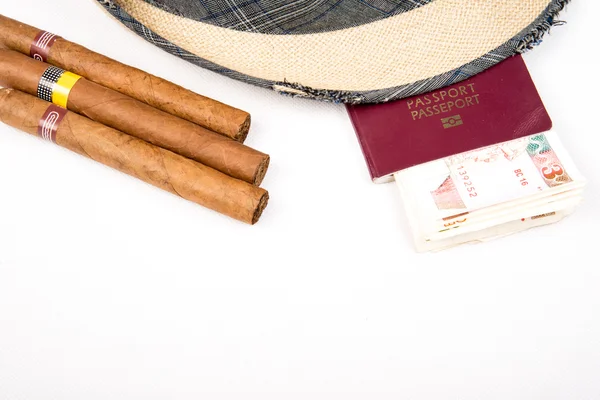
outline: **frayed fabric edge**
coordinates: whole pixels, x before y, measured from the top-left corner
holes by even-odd
[[[517,46],[516,52],[520,54],[524,53],[532,49],[541,43],[545,35],[550,32],[552,27],[564,25],[567,22],[557,19],[559,14],[571,0],[556,0],[545,13],[545,19],[531,30],[530,33],[523,37]]]
[[[336,103],[357,104],[361,104],[365,102],[366,97],[360,93],[354,92],[320,89],[316,89],[297,83],[291,83],[286,80],[275,83],[272,87],[275,91],[283,95],[294,97],[307,98]],[[542,22],[533,27],[527,34],[520,39],[514,50],[516,54],[522,54],[538,46],[542,41],[544,36],[554,27],[566,24],[566,22],[556,18],[572,0],[555,0],[545,12]]]
[[[166,51],[204,68],[223,74],[232,78],[263,87],[269,88],[283,95],[295,97],[313,99],[335,103],[359,104],[368,103],[381,103],[424,93],[456,82],[478,73],[477,68],[466,68],[472,65],[466,65],[442,75],[435,77],[437,82],[427,85],[423,84],[435,80],[431,78],[401,87],[363,92],[344,91],[327,89],[316,89],[297,83],[292,83],[286,80],[282,82],[275,82],[254,78],[225,69],[175,46],[167,40],[160,37],[121,10],[115,0],[95,0],[123,23],[142,37]],[[566,22],[556,19],[558,15],[571,0],[553,0],[542,15],[526,30],[502,46],[504,48],[502,59],[528,51],[541,43],[544,35],[550,31],[552,27],[565,24]],[[156,40],[157,37],[161,39],[159,44]],[[481,69],[485,70],[493,65]],[[387,93],[393,91],[393,95]]]
[[[364,102],[365,97],[359,94],[345,91],[341,91],[322,89],[314,89],[298,83],[291,83],[286,80],[273,84],[272,88],[277,92],[283,95],[294,97],[300,97],[320,100],[334,103],[359,104]]]

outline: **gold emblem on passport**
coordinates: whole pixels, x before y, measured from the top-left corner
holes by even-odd
[[[462,125],[463,125],[463,121],[460,115],[456,115],[451,117],[443,118],[441,119],[444,129],[447,129]]]

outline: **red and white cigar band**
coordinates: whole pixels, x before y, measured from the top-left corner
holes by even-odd
[[[49,32],[44,31],[40,31],[34,40],[30,48],[30,56],[35,59],[41,61],[46,62],[49,54],[50,49],[56,40],[60,37]]]
[[[38,135],[44,139],[56,143],[56,134],[61,123],[63,119],[66,115],[68,111],[61,107],[51,104],[46,111],[42,117],[39,122],[38,129]]]

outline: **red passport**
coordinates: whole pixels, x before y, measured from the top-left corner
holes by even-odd
[[[463,152],[551,130],[552,123],[521,56],[514,56],[484,72],[454,85],[418,96],[383,104],[347,106],[348,111],[358,138],[372,178],[377,183],[389,181],[392,174],[406,168]]]

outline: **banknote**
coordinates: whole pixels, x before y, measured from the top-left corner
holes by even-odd
[[[462,235],[435,241],[416,241],[416,250],[420,252],[429,251],[439,251],[451,248],[462,244],[486,242],[503,237],[534,228],[555,223],[561,220],[575,211],[575,206],[558,211],[537,215],[530,217],[523,217],[515,219],[511,221],[493,226],[481,231],[470,232]]]
[[[488,231],[494,227],[538,215],[546,215],[572,207],[580,201],[583,188],[586,182],[554,131],[543,133],[459,154],[403,170],[394,175],[402,197],[416,241],[446,241],[461,235],[477,236],[477,232]]]
[[[495,204],[534,194],[550,188],[573,182],[563,163],[552,147],[546,135],[542,134],[510,142],[504,145],[493,146],[451,157],[443,160],[448,169],[448,175],[431,194],[438,210],[476,210]]]
[[[582,199],[582,190],[576,190],[567,192],[554,196],[546,201],[540,200],[517,207],[506,209],[500,213],[490,213],[475,220],[471,220],[468,224],[457,225],[435,232],[429,231],[422,234],[428,240],[438,240],[484,229],[500,224],[517,219],[526,218],[533,216],[547,214],[577,205]]]
[[[536,210],[541,213],[550,206],[552,211],[556,209],[554,205],[561,201],[569,199],[580,199],[583,191],[583,185],[577,184],[573,189],[561,192],[548,196],[535,196],[519,199],[509,203],[496,205],[487,209],[451,219],[443,220],[433,220],[430,215],[422,215],[423,210],[414,201],[407,190],[398,182],[406,211],[412,221],[413,230],[417,230],[428,237],[440,236],[445,237],[453,236],[468,231],[494,225],[499,220],[504,220],[516,217],[525,210],[532,210],[531,215],[535,214]]]
[[[512,204],[549,196],[583,186],[585,181],[577,169],[555,133],[551,131],[545,134],[532,136],[464,153],[406,169],[395,174],[396,181],[410,194],[410,200],[416,204],[418,213],[428,220],[444,222],[440,226],[474,217],[481,211],[488,212],[491,207],[508,207]]]
[[[559,201],[540,207],[533,207],[517,210],[500,218],[493,219],[480,224],[474,224],[453,234],[443,233],[434,233],[430,235],[425,234],[417,228],[412,230],[414,242],[418,251],[430,251],[467,242],[490,240],[491,238],[509,235],[515,231],[522,231],[530,228],[555,222],[552,216],[569,214],[581,202],[581,196],[570,196]]]

